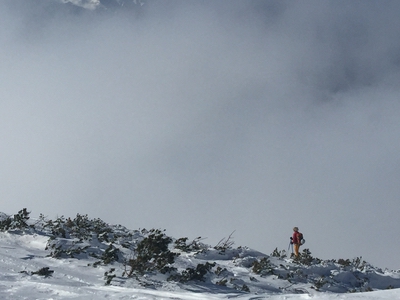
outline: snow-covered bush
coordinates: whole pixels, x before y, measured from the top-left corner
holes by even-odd
[[[311,251],[307,248],[305,248],[295,260],[297,263],[309,266],[312,264],[319,264],[321,261],[321,259],[315,258],[311,255]]]
[[[234,242],[232,236],[234,232],[233,232],[227,237],[229,238],[224,238],[219,241],[215,247],[214,245],[214,249],[218,250],[220,254],[224,254],[227,250],[231,250],[233,248]]]
[[[3,213],[0,218],[0,230],[2,231],[15,230],[15,229],[22,230],[30,227],[32,226],[28,225],[28,221],[30,218],[30,212],[28,212],[26,208],[23,208],[23,209],[13,216],[7,216],[7,215]]]
[[[279,252],[278,248],[275,248],[271,255],[272,257],[276,257],[281,258],[283,259],[287,257],[287,254],[285,250],[280,250]]]
[[[193,252],[198,253],[205,251],[208,247],[202,243],[200,242],[202,238],[201,237],[197,237],[197,238],[188,243],[188,238],[186,237],[184,238],[180,238],[175,240],[174,244],[174,248],[175,248],[187,253]]]
[[[269,275],[274,274],[274,267],[270,262],[268,258],[269,257],[265,257],[260,260],[257,260],[253,263],[252,267],[252,271],[256,274],[263,275]]]
[[[172,238],[165,235],[165,233],[160,230],[151,229],[149,233],[137,246],[135,250],[135,257],[129,260],[126,265],[131,269],[127,274],[129,278],[135,273],[140,274],[144,274],[145,272],[157,270],[164,274],[174,269],[170,266],[174,263],[175,258],[180,254],[169,251],[169,245],[172,241]]]
[[[171,275],[167,280],[178,281],[182,283],[185,283],[189,281],[205,281],[205,275],[211,271],[211,270],[216,264],[215,262],[213,263],[206,262],[205,264],[199,264],[194,268],[188,268],[185,270],[183,270],[181,274],[177,274]]]
[[[333,292],[338,293],[361,292],[379,289],[400,288],[400,274],[395,272],[387,272],[373,266],[358,257],[353,259],[323,260],[313,257],[309,249],[304,249],[298,258],[292,259],[287,257],[286,251],[275,249],[270,256],[264,254],[246,247],[233,248],[231,234],[227,239],[223,239],[214,247],[202,243],[200,237],[191,241],[187,238],[173,239],[160,230],[130,230],[120,225],[110,225],[99,219],[91,219],[86,215],[77,214],[74,219],[61,217],[54,220],[48,220],[42,215],[36,220],[31,220],[27,209],[23,209],[13,216],[0,213],[0,230],[5,231],[1,234],[7,237],[16,233],[29,235],[33,234],[48,238],[46,246],[48,256],[60,259],[69,258],[85,260],[85,264],[103,269],[104,275],[105,284],[127,285],[150,285],[154,288],[165,285],[175,285],[184,286],[195,280],[198,286],[230,289],[247,292],[268,291],[275,293],[296,292]],[[44,268],[39,274],[23,270],[24,274],[47,276]],[[106,265],[110,265],[109,271],[104,272]]]
[[[93,264],[95,266],[99,264],[108,264],[123,258],[117,248],[113,246],[113,242],[115,242],[118,236],[113,232],[113,228],[99,219],[89,219],[87,215],[82,215],[78,214],[74,219],[69,218],[65,219],[62,215],[54,221],[50,220],[44,220],[43,228],[50,230],[50,238],[45,249],[51,250],[49,256],[56,258],[64,258],[68,257],[75,258],[86,258],[90,256],[101,260]]]

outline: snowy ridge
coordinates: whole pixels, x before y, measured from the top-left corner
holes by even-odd
[[[63,3],[69,3],[86,9],[93,10],[100,6],[100,0],[59,0]]]
[[[35,220],[30,219],[29,214],[25,209],[12,216],[0,213],[0,299],[100,299],[104,298],[121,299],[265,299],[398,299],[400,295],[400,272],[383,270],[372,266],[360,258],[324,261],[312,257],[310,252],[305,248],[299,260],[288,259],[285,251],[275,250],[270,256],[245,247],[234,248],[230,238],[222,240],[218,245],[212,247],[201,242],[201,237],[189,242],[187,238],[176,239],[169,237],[162,230],[131,230],[119,225],[109,225],[98,219],[91,219],[84,215],[77,215],[74,219],[61,217],[56,220],[48,220],[42,216]]]
[[[65,4],[71,4],[85,9],[94,10],[100,8],[106,8],[116,6],[120,6],[120,7],[128,5],[138,5],[143,6],[144,2],[140,0],[102,0],[104,1],[98,0],[57,0]]]

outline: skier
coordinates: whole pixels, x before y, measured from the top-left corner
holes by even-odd
[[[292,240],[292,244],[294,244],[294,253],[296,258],[300,257],[299,256],[299,250],[301,243],[302,238],[302,234],[299,231],[298,227],[294,227],[293,230],[293,235],[291,239]]]

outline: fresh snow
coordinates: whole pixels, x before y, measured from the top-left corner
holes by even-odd
[[[49,237],[53,236],[51,230],[38,221],[29,220],[30,225],[35,224],[35,228],[15,228],[0,232],[0,299],[145,299],[234,299],[243,300],[270,299],[274,300],[293,299],[400,299],[400,273],[396,271],[381,270],[365,263],[357,269],[353,266],[341,267],[336,263],[328,261],[315,261],[309,265],[300,265],[285,257],[267,255],[248,248],[236,248],[231,247],[222,253],[213,247],[198,243],[205,250],[196,253],[179,251],[180,255],[175,258],[174,266],[178,271],[208,262],[217,264],[204,281],[190,281],[186,283],[167,281],[165,274],[150,272],[137,279],[123,276],[124,263],[116,261],[110,264],[98,264],[96,268],[92,265],[99,260],[94,257],[96,253],[104,253],[104,243],[93,235],[85,241],[67,234],[65,238],[56,238],[49,242]],[[127,230],[124,226],[110,226],[114,235],[120,237],[114,241],[115,248],[121,246],[121,252],[130,255],[121,245],[128,242],[127,238],[131,237],[132,246],[144,238],[143,232]],[[94,255],[79,254],[56,258],[49,256],[58,246],[62,250],[72,246],[85,245]],[[274,274],[257,274],[252,271],[253,262],[266,257],[274,267]],[[360,281],[374,291],[358,293],[342,293],[347,288],[353,285],[361,290]],[[105,285],[104,274],[114,267],[116,276],[110,285]],[[314,284],[318,278],[330,278],[330,283],[322,286],[318,292]],[[33,273],[46,267],[53,272],[48,276]],[[226,286],[214,284],[224,278],[228,279]],[[291,274],[291,280],[282,279],[284,274]],[[239,289],[244,285],[248,286],[250,292]],[[4,220],[8,215],[0,214],[0,221]],[[215,275],[218,266],[220,275]],[[52,250],[50,245],[56,245]],[[394,288],[388,290],[388,285]]]
[[[82,7],[86,9],[93,10],[97,8],[100,4],[100,0],[61,0],[63,4],[64,3],[69,3]]]
[[[99,8],[106,8],[107,6],[103,4],[102,4],[100,0],[57,0],[64,4],[67,3],[72,4],[79,7],[90,10],[95,10]],[[132,0],[128,1],[120,0],[115,0],[114,3],[120,6],[124,6],[125,2],[129,2],[130,4],[134,3],[133,4],[142,6],[144,4],[142,1],[138,0]]]

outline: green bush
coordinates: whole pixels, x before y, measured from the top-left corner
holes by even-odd
[[[265,257],[258,261],[259,260],[254,261],[253,265],[252,266],[252,271],[257,274],[262,275],[267,275],[274,274],[274,271],[273,266],[270,262],[268,258],[269,257]]]
[[[328,281],[323,277],[325,276],[322,276],[314,280],[314,286],[315,290],[319,291],[324,285],[328,283]]]
[[[100,258],[100,260],[94,263],[93,266],[96,267],[101,264],[106,265],[110,264],[114,262],[118,262],[122,256],[121,251],[112,244],[110,244],[107,249],[103,252],[99,258]],[[92,256],[97,257],[96,255],[92,255]]]
[[[115,268],[111,268],[110,271],[108,271],[104,273],[105,285],[110,285],[112,280],[116,277],[116,275],[112,273],[115,271]]]
[[[352,265],[351,264],[351,261],[348,259],[344,260],[346,259],[338,259],[337,263],[345,267],[348,266]]]
[[[287,251],[283,250],[279,251],[278,248],[275,248],[271,255],[273,257],[282,258],[282,259],[287,257],[286,252]]]
[[[250,291],[249,287],[245,284],[244,283],[240,290],[246,292],[250,293]]]
[[[312,264],[318,264],[322,261],[320,259],[312,257],[311,252],[308,248],[307,248],[303,250],[298,257],[296,257],[294,261],[300,264],[306,265],[309,266]]]
[[[194,252],[199,252],[203,251],[205,247],[204,246],[201,242],[200,244],[201,237],[198,237],[189,243],[187,243],[188,239],[186,236],[185,238],[181,238],[177,239],[174,243],[174,246],[175,248],[187,253]]]
[[[54,270],[50,270],[50,268],[48,267],[44,267],[42,268],[37,271],[31,272],[30,276],[31,275],[37,275],[42,276],[47,278],[48,277],[52,276],[52,275],[54,272]]]
[[[178,281],[182,283],[184,283],[190,281],[205,281],[205,276],[216,264],[215,262],[213,263],[206,262],[205,264],[199,264],[194,268],[188,268],[185,270],[180,274],[176,274],[169,277],[168,280]]]
[[[30,212],[28,212],[26,208],[24,208],[21,210],[16,214],[12,217],[9,216],[0,222],[0,230],[4,231],[18,229],[20,230],[25,229],[31,227],[28,223]]]
[[[175,258],[180,254],[174,253],[169,250],[169,245],[172,241],[172,238],[168,237],[161,231],[152,229],[149,235],[142,240],[138,245],[135,251],[136,257],[128,261],[127,266],[130,267],[130,272],[127,274],[129,277],[136,273],[142,274],[148,271],[158,270],[162,273],[168,272],[175,269],[169,266],[174,263]]]

